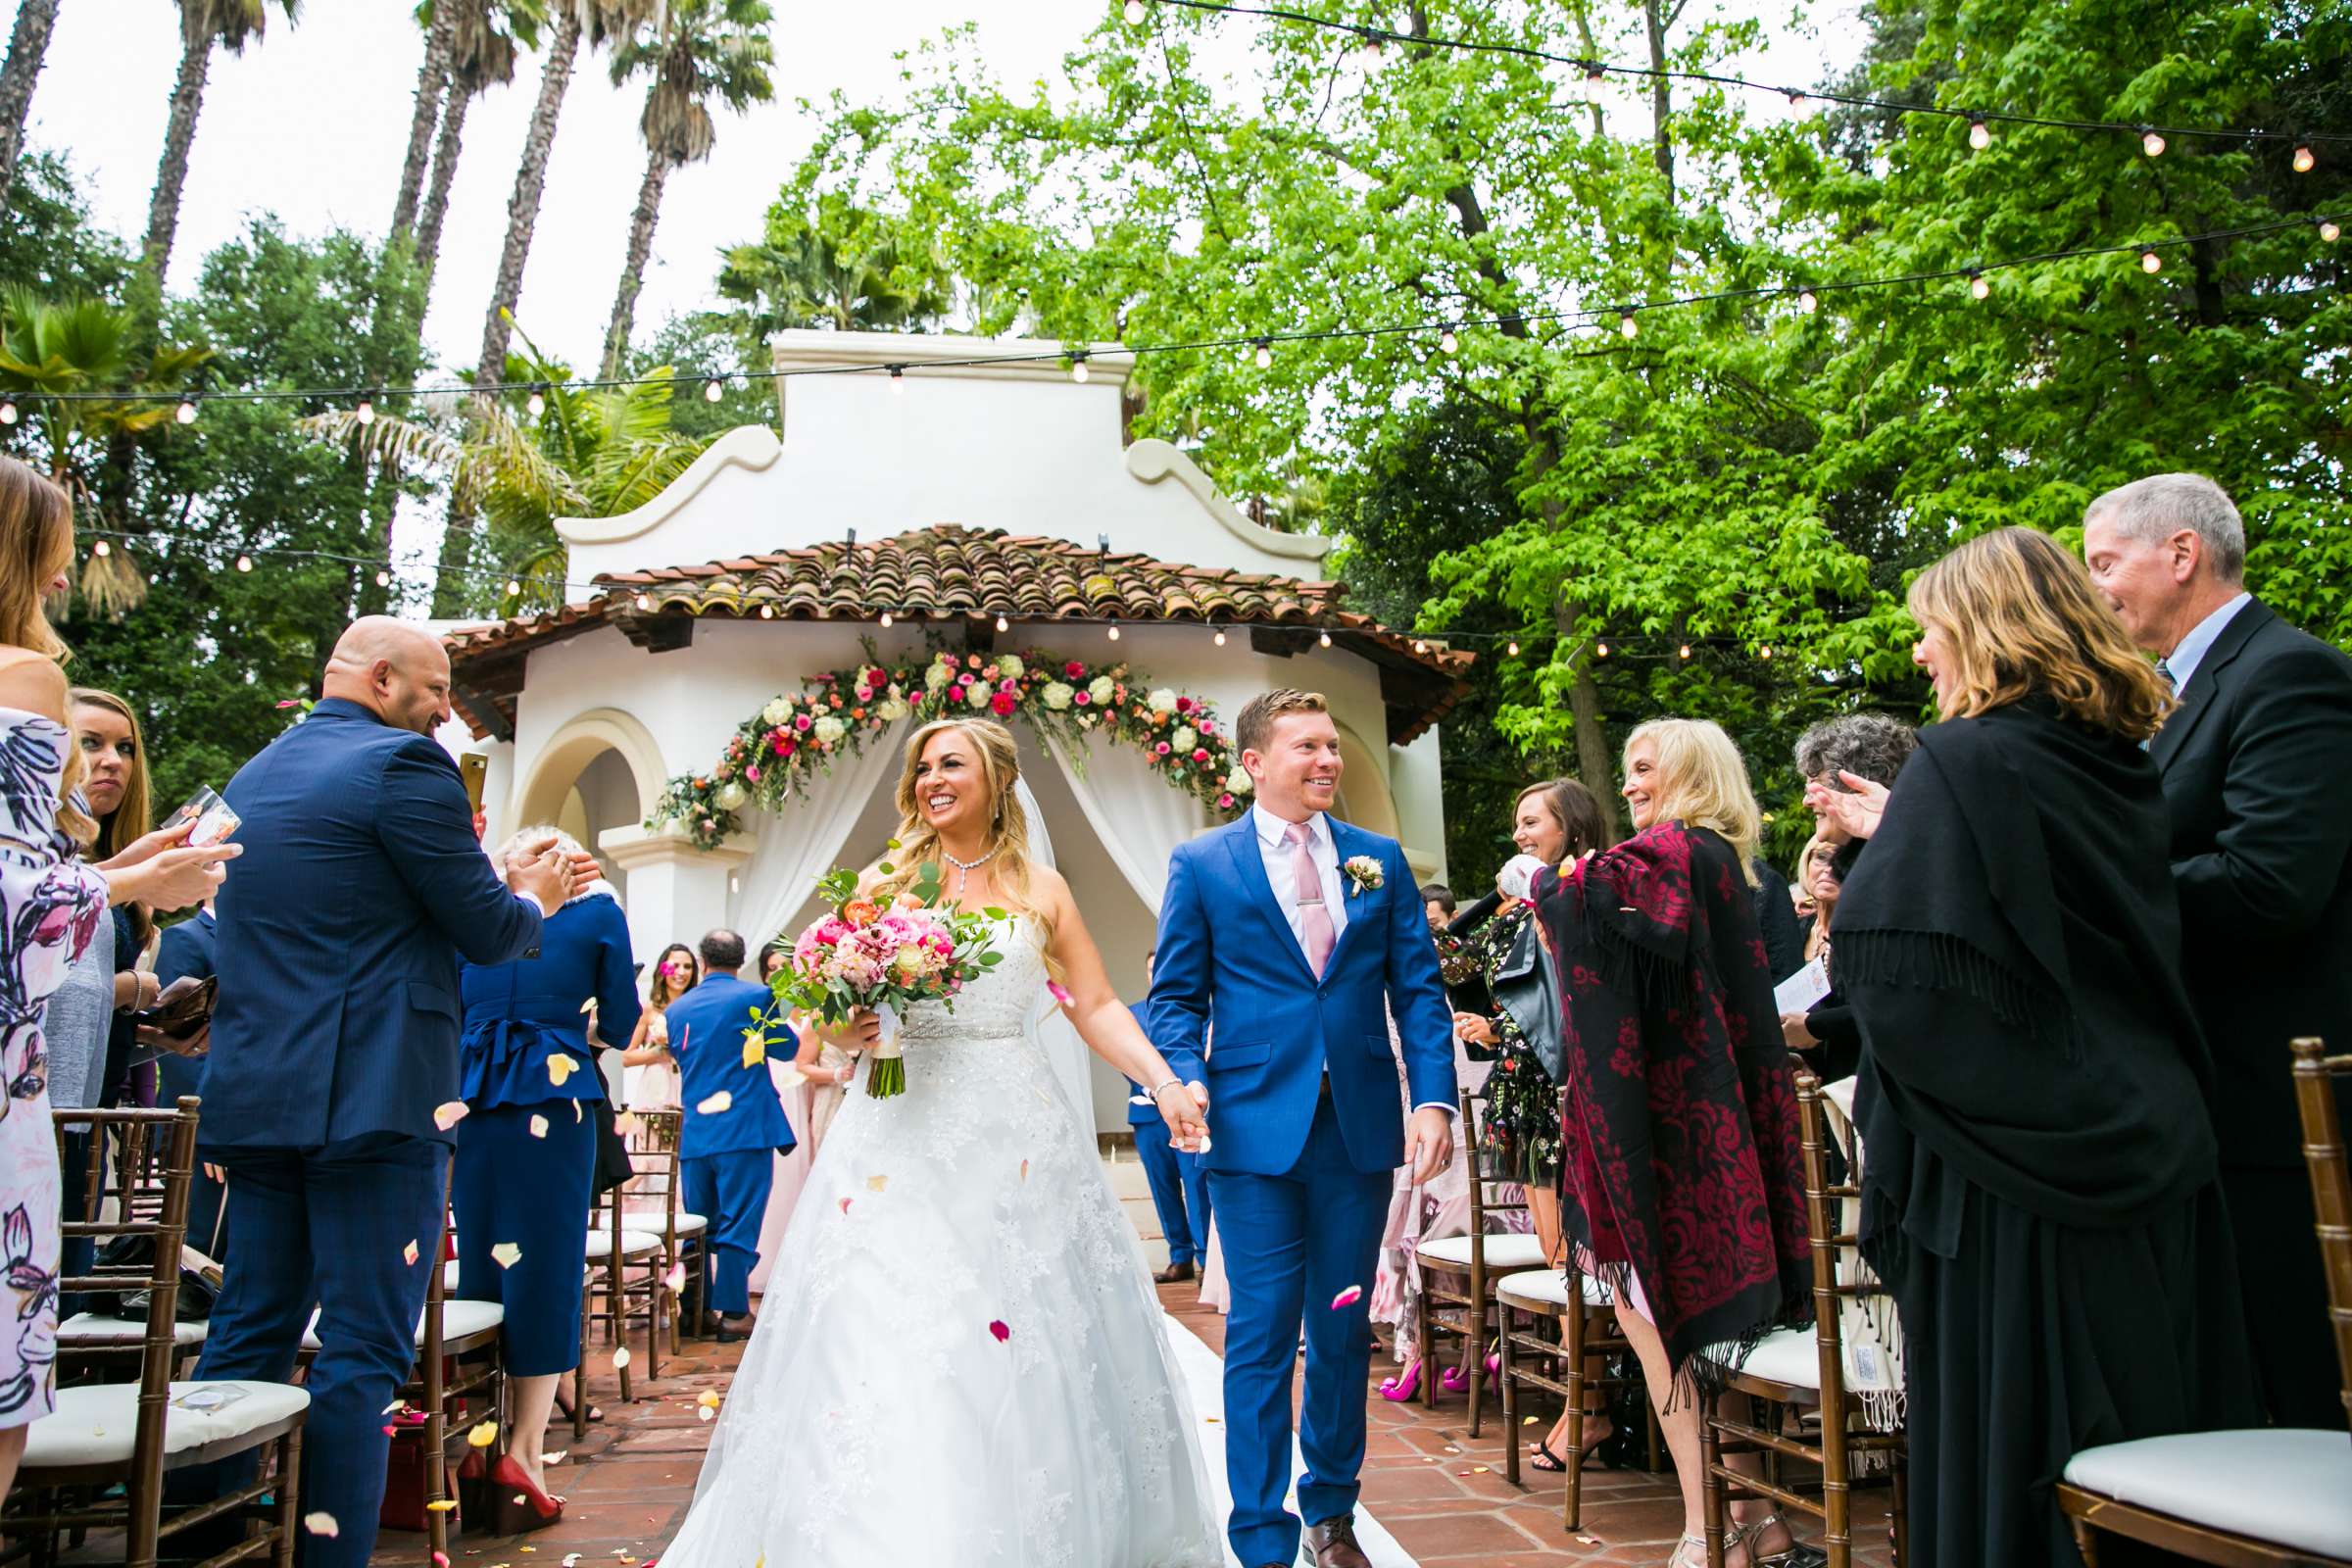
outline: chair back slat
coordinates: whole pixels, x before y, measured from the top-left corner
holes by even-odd
[[[2329,1316],[2338,1361],[2341,1397],[2348,1422],[2352,1422],[2352,1178],[2335,1093],[2335,1078],[2352,1078],[2352,1056],[2327,1057],[2322,1040],[2303,1037],[2292,1042],[2294,1085],[2302,1126],[2304,1153],[2313,1191],[2317,1234],[2328,1290]]]

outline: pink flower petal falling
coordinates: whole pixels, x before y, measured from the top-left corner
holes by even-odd
[[[469,1107],[464,1101],[450,1101],[437,1105],[432,1114],[435,1125],[441,1131],[449,1131],[469,1113]]]
[[[417,1241],[412,1239],[405,1248],[403,1253],[405,1263],[410,1266],[414,1266],[417,1262],[420,1252]]]
[[[1341,1310],[1352,1305],[1361,1298],[1363,1292],[1360,1285],[1351,1285],[1336,1295],[1330,1304],[1333,1311]]]
[[[995,1320],[988,1325],[989,1331],[999,1343],[1008,1342],[1011,1332],[1008,1326],[1001,1320]]]
[[[1049,979],[1046,984],[1050,994],[1058,1004],[1066,1008],[1073,1005],[1073,1000],[1070,992],[1058,982]]]

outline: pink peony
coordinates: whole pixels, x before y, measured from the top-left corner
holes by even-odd
[[[794,727],[798,730],[805,733],[810,729],[813,723],[813,719],[810,714],[804,712],[797,715],[794,720]]]
[[[1192,754],[1192,760],[1198,763],[1204,763],[1209,760],[1210,755],[1205,749],[1196,749]]]
[[[1073,702],[1081,706],[1090,704],[1091,700],[1089,693],[1082,691],[1073,693]]]
[[[1170,755],[1172,749],[1168,742],[1162,741],[1155,744],[1154,749],[1155,754],[1161,757],[1166,757]]]
[[[991,699],[990,706],[992,711],[1000,717],[1011,714],[1017,706],[1017,700],[1010,691],[1000,691]]]

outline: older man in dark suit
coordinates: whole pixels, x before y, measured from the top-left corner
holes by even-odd
[[[2282,1425],[2340,1428],[2336,1371],[2312,1203],[2291,1089],[2289,1040],[2316,1034],[2339,1051],[2352,1046],[2352,819],[2342,795],[2352,771],[2352,658],[2287,625],[2243,588],[2244,531],[2236,508],[2217,484],[2198,474],[2160,474],[2100,495],[2085,512],[2084,554],[2092,575],[2138,645],[2156,654],[2181,704],[2150,746],[2172,815],[2171,864],[2180,904],[2187,984],[2217,1063],[2214,1114],[2249,1322],[2271,1414]]]
[[[217,1000],[200,1135],[203,1158],[226,1168],[238,1242],[199,1367],[201,1378],[287,1380],[314,1304],[321,1310],[301,1478],[304,1511],[332,1515],[338,1529],[304,1537],[307,1568],[363,1568],[373,1543],[388,1460],[383,1413],[414,1362],[414,1337],[436,1253],[453,1135],[440,1108],[458,1101],[459,956],[489,965],[535,950],[543,920],[568,898],[576,867],[545,850],[514,856],[504,885],[477,843],[459,770],[431,734],[448,717],[449,662],[440,642],[422,629],[381,616],[356,621],[337,644],[313,713],[240,769],[224,794],[244,821],[248,851],[217,900]]]

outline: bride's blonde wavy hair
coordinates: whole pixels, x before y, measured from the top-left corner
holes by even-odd
[[[982,847],[1000,892],[998,905],[1009,912],[1028,915],[1039,923],[1043,944],[1050,949],[1054,931],[1053,915],[1032,898],[1030,833],[1027,813],[1015,787],[1020,771],[1016,742],[1007,728],[990,719],[949,716],[920,726],[907,740],[895,802],[902,817],[896,836],[900,846],[885,858],[894,869],[873,883],[873,897],[878,901],[897,897],[911,885],[920,866],[933,861],[948,869],[936,832],[922,815],[917,803],[918,769],[927,746],[942,733],[955,731],[969,743],[992,806],[992,819]]]

